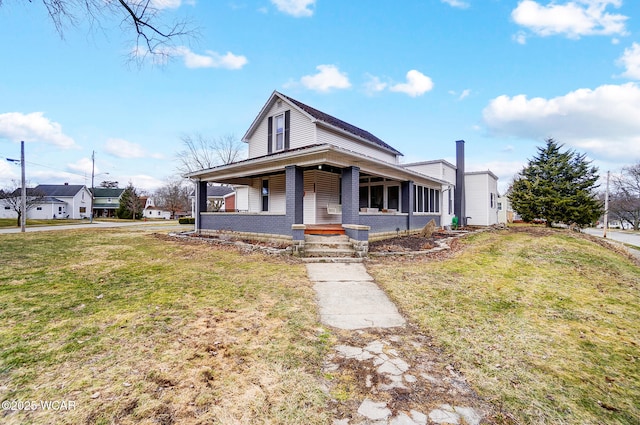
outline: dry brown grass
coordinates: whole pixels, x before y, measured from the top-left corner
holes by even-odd
[[[1,423],[134,424],[268,423],[273,424],[328,423],[327,398],[320,379],[320,364],[329,345],[325,330],[317,325],[313,292],[303,266],[257,254],[248,254],[206,244],[163,240],[143,232],[79,230],[72,232],[32,233],[2,236],[0,251],[0,395],[3,400],[66,400],[75,402],[75,410],[2,411]]]
[[[523,424],[640,424],[640,269],[627,258],[572,233],[541,229],[520,231],[486,233],[461,240],[463,248],[440,259],[383,260],[369,266],[370,271],[408,317],[434,338],[435,343],[444,348],[480,394],[513,413]]]

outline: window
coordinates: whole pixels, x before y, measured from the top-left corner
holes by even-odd
[[[440,190],[415,185],[414,212],[439,213],[440,211]],[[450,203],[449,207],[451,210],[451,198],[448,199]]]
[[[359,191],[359,207],[362,208],[367,208],[369,205],[369,187],[367,186],[360,186]]]
[[[265,212],[269,210],[269,181],[266,179],[262,181],[262,211]]]
[[[399,210],[399,186],[389,186],[387,189],[387,208],[390,209],[394,209]]]
[[[37,207],[36,210],[41,211],[42,209],[42,207]]]
[[[495,195],[494,193],[490,193],[490,207],[493,208],[495,207]]]
[[[4,209],[6,210],[10,210],[10,207],[9,206],[5,206]]]
[[[384,208],[384,186],[380,185],[370,186],[370,200],[371,208],[376,208],[380,210]]]
[[[503,207],[502,209],[502,202],[498,202],[497,205],[497,209],[500,211],[502,211]]]
[[[275,116],[275,126],[274,130],[275,148],[276,151],[280,151],[284,149],[284,140],[285,124],[284,113],[279,115]]]
[[[62,209],[63,210],[61,206],[59,206],[58,209],[59,209],[59,213],[62,213]]]

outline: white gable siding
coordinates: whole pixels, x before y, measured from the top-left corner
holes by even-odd
[[[354,139],[348,138],[344,135],[336,133],[320,127],[317,127],[317,143],[322,144],[329,144],[368,156],[377,159],[394,164],[398,163],[397,156],[391,153],[384,151],[366,143]]]
[[[265,117],[259,124],[257,128],[249,140],[248,157],[253,158],[263,156],[268,154],[268,118],[278,114],[283,113],[288,110],[290,111],[290,149],[298,148],[316,143],[315,140],[315,126],[308,117],[290,105],[289,103],[282,101],[280,107],[276,101],[271,109],[270,108]]]
[[[409,164],[404,167],[406,168],[431,177],[446,181],[451,184],[455,185],[456,181],[456,168],[444,162],[438,161],[433,161],[433,162],[413,164]]]
[[[466,214],[469,218],[467,224],[472,225],[485,226],[492,225],[497,223],[497,180],[488,173],[470,173],[465,175]],[[493,205],[491,205],[491,198],[493,194]]]

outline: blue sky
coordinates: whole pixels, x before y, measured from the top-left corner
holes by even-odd
[[[29,2],[6,0],[0,10],[0,158],[20,158],[20,139],[26,142],[27,178],[32,184],[65,182],[90,185],[92,151],[96,151],[96,183],[106,179],[152,191],[176,174],[176,153],[182,149],[181,136],[199,134],[212,138],[233,134],[241,138],[274,89],[371,132],[404,153],[406,162],[444,158],[454,163],[456,139],[466,140],[467,170],[491,170],[499,176],[502,190],[549,136],[587,155],[603,174],[640,161],[640,4],[635,0],[405,0],[349,1],[327,0],[254,0],[210,1],[152,0],[165,20],[187,17],[198,29],[199,37],[172,46],[173,60],[165,64],[133,64],[126,61],[135,44],[132,34],[123,31],[117,19],[66,27],[61,40],[40,1]],[[0,188],[20,177],[20,167],[3,160],[0,164]]]

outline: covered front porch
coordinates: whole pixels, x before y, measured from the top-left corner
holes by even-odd
[[[329,145],[318,145],[309,148],[252,159],[195,173],[189,176],[196,181],[196,230],[200,232],[215,231],[230,231],[255,235],[284,237],[294,240],[303,240],[305,234],[345,234],[355,241],[367,241],[373,234],[403,232],[421,228],[433,218],[437,225],[441,224],[441,191],[443,182],[406,169],[398,165],[386,163]],[[233,212],[206,212],[206,187],[209,182],[229,184],[236,187],[237,210]]]

